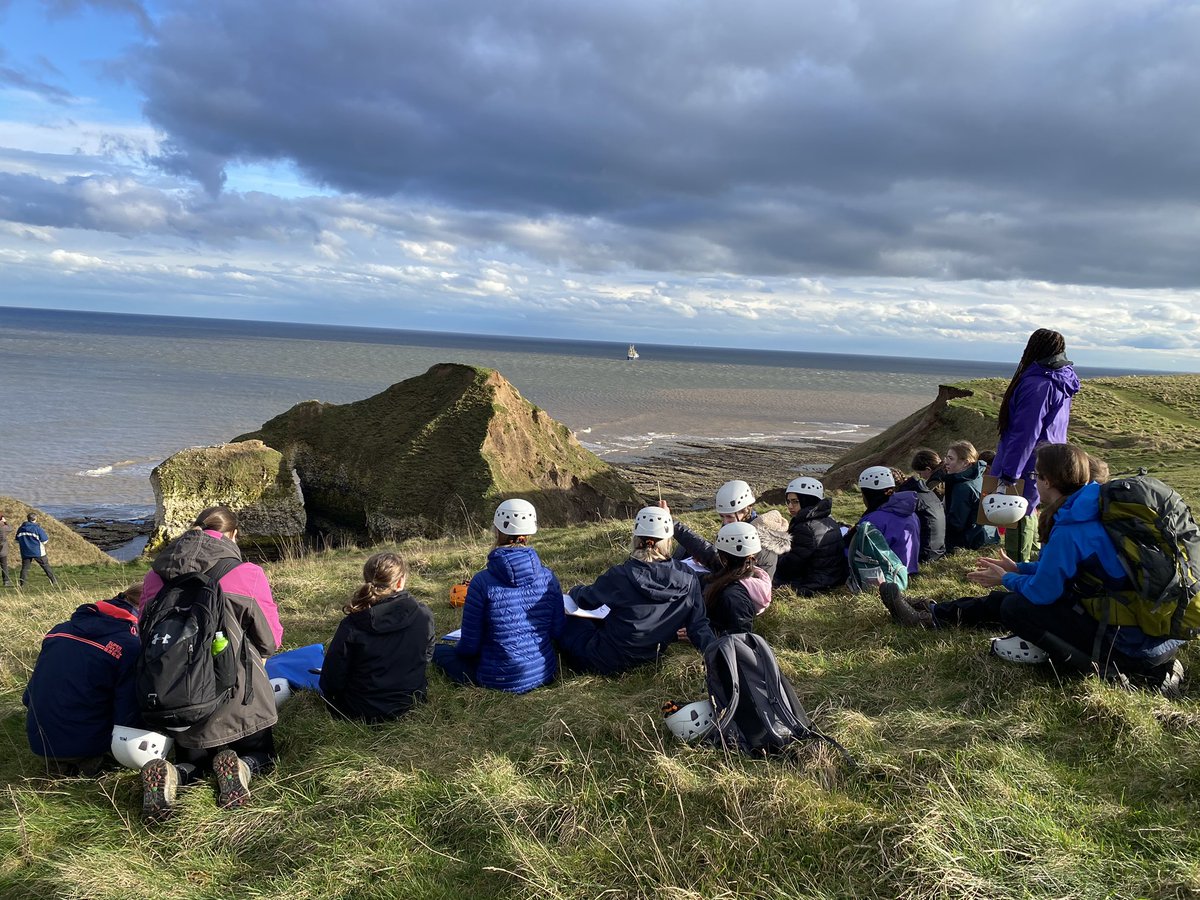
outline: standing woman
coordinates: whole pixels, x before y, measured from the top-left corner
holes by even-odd
[[[158,554],[144,580],[141,602],[143,633],[148,638],[146,625],[154,618],[154,601],[167,583],[186,574],[225,571],[219,581],[225,601],[224,618],[229,651],[235,659],[241,659],[243,644],[248,645],[249,670],[239,667],[232,696],[203,721],[174,733],[177,761],[195,766],[197,776],[211,770],[216,775],[218,805],[227,809],[248,804],[250,777],[272,767],[275,756],[272,728],[277,719],[273,688],[266,674],[264,659],[278,649],[283,632],[269,583],[261,567],[243,560],[237,542],[238,516],[227,506],[214,506],[200,512],[193,526]],[[157,822],[170,815],[177,783],[177,769],[163,760],[151,760],[142,769],[143,817]]]
[[[1065,339],[1059,332],[1038,328],[1029,338],[1022,357],[1003,397],[998,418],[999,442],[994,459],[987,470],[1004,485],[1012,485],[1018,479],[1024,479],[1024,496],[1028,503],[1029,513],[1021,522],[1006,529],[1005,546],[1007,554],[1018,563],[1030,560],[1037,528],[1036,515],[1039,493],[1034,475],[1036,447],[1044,443],[1062,443],[1066,441],[1072,398],[1079,391],[1079,382],[1070,360],[1066,357]]]

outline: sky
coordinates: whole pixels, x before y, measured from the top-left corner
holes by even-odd
[[[338,324],[547,337],[1015,361],[1034,327],[1062,330],[1075,362],[1132,368],[1200,371],[1200,4],[1175,0],[821,0],[505,0],[152,0],[0,0],[0,305]]]

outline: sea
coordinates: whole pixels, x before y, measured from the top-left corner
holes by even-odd
[[[508,337],[486,335],[0,307],[0,495],[14,496],[59,517],[130,520],[152,516],[155,504],[148,476],[155,465],[182,448],[223,443],[307,399],[344,403],[368,397],[441,361],[495,367],[527,398],[573,430],[585,447],[613,462],[667,454],[684,442],[768,443],[795,448],[797,468],[814,438],[863,440],[931,401],[940,382],[1011,374],[1012,366],[985,362],[637,344],[640,359],[626,360],[627,343]]]

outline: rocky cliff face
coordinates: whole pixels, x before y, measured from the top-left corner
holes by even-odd
[[[271,556],[282,541],[303,537],[306,526],[305,506],[298,480],[280,452],[256,440],[186,449],[171,456],[152,471],[150,478],[156,501],[155,526],[146,550],[151,554],[188,528],[202,509],[219,504],[230,506],[239,516],[239,543],[249,550],[262,544],[262,555]]]
[[[368,399],[340,405],[308,400],[237,440],[257,439],[283,452],[298,474],[305,495],[310,524],[322,532],[372,540],[388,540],[489,526],[494,506],[502,499],[519,495],[534,503],[543,524],[556,525],[631,514],[642,501],[617,471],[582,447],[567,428],[527,401],[498,371],[455,364],[438,364],[420,376],[399,383]]]

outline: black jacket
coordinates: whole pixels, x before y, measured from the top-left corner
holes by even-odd
[[[788,529],[792,540],[791,549],[780,557],[775,577],[775,584],[789,586],[802,596],[833,590],[845,584],[849,574],[844,545],[839,523],[831,517],[832,499],[824,498],[811,507],[801,509],[791,518]]]
[[[580,658],[574,661],[602,674],[616,674],[641,663],[655,660],[676,638],[679,628],[685,628],[693,645],[702,652],[715,638],[707,617],[699,581],[695,572],[681,562],[671,560],[649,564],[632,558],[604,572],[593,585],[574,588],[570,594],[580,608],[591,610],[607,604],[612,612],[599,622],[583,648],[571,648]]]
[[[434,619],[431,610],[404,590],[363,610],[347,615],[339,625],[326,653],[319,685],[331,711],[346,717],[375,722],[398,718],[427,696],[427,667],[435,641]]]
[[[752,632],[754,621],[758,613],[758,608],[746,587],[739,581],[733,581],[724,588],[711,606],[707,606],[707,612],[712,630],[717,634]],[[702,576],[701,581],[704,587],[723,570],[722,562],[714,546],[679,522],[675,522],[674,537],[688,554],[710,570],[710,574]]]
[[[920,527],[921,544],[918,558],[921,565],[933,562],[946,556],[946,520],[943,502],[925,481],[915,476],[911,476],[895,489],[899,492],[914,492],[917,496],[917,506],[916,511]]]

